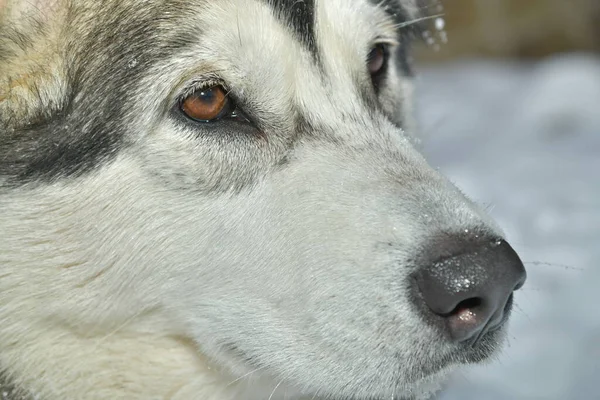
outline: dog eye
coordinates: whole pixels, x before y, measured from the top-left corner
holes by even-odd
[[[195,121],[202,122],[213,122],[227,117],[238,118],[235,105],[222,86],[214,86],[202,89],[196,91],[181,101],[180,107],[181,111],[189,118]]]
[[[388,62],[389,55],[389,51],[388,47],[384,44],[376,44],[370,51],[367,58],[367,67],[372,80],[375,87],[378,87],[382,78],[386,71]]]

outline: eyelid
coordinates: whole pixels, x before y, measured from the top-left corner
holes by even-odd
[[[374,39],[371,46],[372,47],[374,47],[378,45],[384,45],[392,47],[395,47],[400,45],[400,43],[397,38],[390,37],[386,36],[380,36]]]
[[[189,71],[184,75],[180,76],[178,80],[172,85],[171,89],[165,99],[165,106],[167,110],[179,104],[188,96],[200,89],[213,85],[222,85],[228,93],[230,89],[218,72],[209,65]]]
[[[228,98],[231,91],[224,82],[224,81],[218,78],[208,77],[204,79],[196,79],[191,81],[185,85],[183,90],[176,96],[175,103],[178,104],[182,102],[187,98],[197,92],[206,89],[217,86],[222,86]]]

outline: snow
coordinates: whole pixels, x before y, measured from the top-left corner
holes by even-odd
[[[464,367],[455,377],[437,400],[505,400],[509,399],[580,400],[600,399],[600,221],[600,58],[574,54],[555,57],[537,64],[507,64],[478,61],[466,61],[422,70],[417,89],[418,116],[423,134],[423,151],[433,165],[438,167],[473,199],[490,207],[491,213],[505,230],[509,241],[520,254],[528,270],[528,283],[516,296],[517,305],[511,318],[509,346],[499,358],[488,365]]]
[[[439,17],[435,19],[435,26],[438,31],[440,31],[444,29],[445,25],[445,21],[443,18]]]

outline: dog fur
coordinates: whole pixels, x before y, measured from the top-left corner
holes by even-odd
[[[458,364],[485,359],[499,350],[504,333],[493,334],[476,349],[457,349],[422,319],[410,300],[409,277],[418,267],[416,256],[430,236],[443,231],[502,236],[494,222],[425,161],[415,148],[411,117],[411,73],[406,53],[413,20],[421,17],[424,6],[410,0],[121,0],[0,0],[0,289],[0,369],[20,397],[47,399],[197,399],[204,400],[313,399],[426,399]],[[186,121],[177,110],[177,98],[196,84],[209,81],[224,82],[251,118],[254,124],[203,124]],[[375,93],[364,65],[369,50],[379,40],[395,48],[384,85]]]

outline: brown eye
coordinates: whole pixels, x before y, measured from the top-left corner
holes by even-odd
[[[372,48],[368,56],[367,60],[368,70],[371,75],[377,75],[383,72],[385,66],[387,62],[387,49],[383,44],[379,44]]]
[[[185,115],[192,119],[197,121],[208,122],[217,120],[225,116],[233,110],[233,105],[227,94],[222,86],[215,86],[199,90],[194,93],[183,100],[181,104],[181,109]]]

